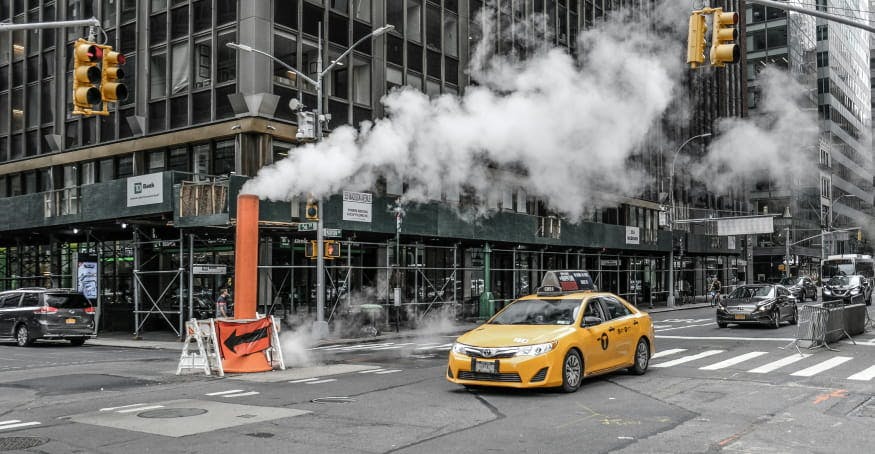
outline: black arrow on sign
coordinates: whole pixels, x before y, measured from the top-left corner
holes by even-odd
[[[265,327],[249,332],[240,336],[236,336],[236,328],[224,342],[224,344],[228,349],[236,354],[235,347],[247,343],[252,343],[268,336],[268,327]]]

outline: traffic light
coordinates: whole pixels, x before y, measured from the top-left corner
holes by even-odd
[[[857,240],[858,242],[862,242],[863,238],[862,228],[857,231]]]
[[[737,12],[723,12],[722,8],[715,8],[713,14],[712,33],[712,45],[710,53],[710,62],[713,67],[723,67],[727,63],[738,63],[740,56],[740,48],[735,42],[738,37],[738,32],[735,26],[738,22],[739,17]]]
[[[111,47],[107,47],[104,51],[103,56],[103,62],[101,76],[101,84],[100,91],[102,102],[114,102],[126,100],[128,94],[127,86],[119,81],[125,77],[124,71],[120,66],[125,64],[125,58],[123,54],[117,51],[113,51]]]
[[[80,114],[91,115],[93,105],[101,101],[101,94],[99,89],[94,85],[101,81],[101,72],[97,65],[103,54],[101,47],[91,42],[80,38],[74,44],[73,102],[74,106],[73,114]]]
[[[315,240],[309,240],[305,245],[305,257],[310,258],[316,258],[317,245],[317,241]]]
[[[707,30],[707,26],[705,16],[701,11],[694,11],[691,15],[689,21],[687,57],[687,62],[693,70],[704,63],[705,59],[704,53],[705,49],[705,34]]]
[[[332,240],[326,240],[324,243],[324,248],[323,250],[325,259],[334,259],[340,257],[340,251],[341,247],[339,242]]]
[[[317,200],[311,198],[307,200],[305,207],[305,218],[314,221],[318,221],[319,217],[319,205]]]

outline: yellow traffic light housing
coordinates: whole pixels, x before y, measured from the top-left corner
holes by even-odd
[[[686,61],[692,69],[704,64],[705,60],[705,46],[706,42],[705,35],[707,28],[705,16],[701,11],[694,11],[690,16],[688,34],[687,59]]]
[[[311,198],[307,200],[305,207],[305,218],[314,221],[318,221],[319,217],[319,205],[317,200]]]
[[[737,63],[740,58],[740,48],[735,42],[738,37],[738,32],[735,27],[739,20],[739,16],[737,12],[723,12],[722,8],[715,8],[713,12],[712,35],[712,45],[710,53],[710,62],[713,67],[723,67],[727,63]]]
[[[317,245],[317,241],[315,240],[311,240],[306,243],[305,244],[305,257],[310,258],[316,258]]]
[[[103,54],[102,48],[94,43],[80,38],[74,44],[74,63],[72,97],[74,107],[73,114],[91,115],[93,111],[93,105],[101,101],[101,94],[96,85],[101,79],[101,72],[97,65]]]
[[[111,47],[107,47],[104,51],[103,56],[103,62],[101,74],[101,81],[100,94],[103,102],[114,102],[126,100],[128,94],[127,86],[119,81],[125,77],[124,71],[120,66],[125,64],[125,59],[124,55],[117,51],[113,51]]]

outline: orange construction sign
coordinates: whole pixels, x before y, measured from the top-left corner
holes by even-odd
[[[224,370],[228,372],[255,372],[273,370],[271,365],[263,351],[271,347],[272,329],[272,323],[271,318],[266,317],[255,321],[244,322],[216,321],[216,327],[221,353]]]

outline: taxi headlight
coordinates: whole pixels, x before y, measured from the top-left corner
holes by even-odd
[[[467,345],[456,342],[457,343],[454,343],[452,347],[452,351],[455,353],[461,354],[465,354],[466,352]]]
[[[551,341],[553,342],[538,344],[530,345],[519,347],[517,351],[516,356],[537,356],[545,354],[551,351],[558,345],[558,341]]]
[[[823,293],[827,295],[831,295],[832,293],[831,289],[827,288],[824,288],[823,291]]]

